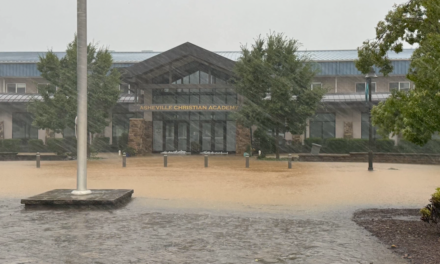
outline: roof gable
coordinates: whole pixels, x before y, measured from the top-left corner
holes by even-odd
[[[174,61],[187,57],[193,57],[200,61],[204,61],[208,64],[212,65],[227,71],[232,72],[235,62],[231,60],[213,52],[207,50],[188,42],[183,44],[169,50],[147,59],[129,67],[123,69],[125,77],[133,77],[148,72],[152,71],[155,69],[168,65]]]

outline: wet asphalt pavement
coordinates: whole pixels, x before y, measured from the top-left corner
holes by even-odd
[[[2,198],[0,202],[0,263],[311,263],[315,264],[346,263],[390,263],[394,264],[407,263],[395,255],[375,238],[351,220],[354,209],[311,212],[297,211],[286,208],[271,212],[244,210],[177,209],[153,206],[154,201],[143,198],[136,198],[125,207],[114,210],[25,210],[18,199]]]

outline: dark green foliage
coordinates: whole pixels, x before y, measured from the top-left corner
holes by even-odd
[[[420,210],[421,218],[422,221],[429,223],[437,224],[440,220],[440,188],[437,188],[435,193],[431,195],[430,204]]]
[[[195,153],[200,153],[201,150],[200,145],[199,143],[195,141],[191,141],[191,153],[197,154]]]
[[[135,156],[136,154],[136,150],[128,145],[128,134],[126,133],[122,133],[120,137],[119,137],[117,141],[118,143],[118,150],[122,150],[121,151],[123,154],[124,152],[129,156]]]
[[[0,140],[0,152],[18,152],[20,151],[21,141],[20,139],[2,139],[4,140]]]
[[[321,153],[338,154],[347,154],[351,152],[367,152],[370,150],[369,145],[369,139],[353,139],[335,138],[331,138],[323,140],[320,138],[310,138],[306,140],[305,144],[307,147],[306,152],[310,151],[312,143],[318,144],[322,146]],[[372,150],[375,152],[396,152],[396,149],[394,147],[394,141],[387,139],[376,139],[373,144],[374,144]]]
[[[28,145],[28,150],[31,152],[45,152],[46,150],[46,146],[44,144],[43,140],[39,139],[29,139],[27,143]]]
[[[29,106],[29,111],[35,115],[34,125],[42,129],[50,129],[56,132],[61,133],[65,128],[74,127],[75,118],[77,115],[77,43],[76,36],[74,41],[68,45],[66,52],[66,56],[60,59],[54,52],[49,51],[42,57],[37,65],[42,77],[50,83],[47,87],[40,87],[39,92],[44,100],[41,101],[34,101]],[[94,44],[89,44],[87,49],[88,53],[88,125],[88,132],[95,133],[101,133],[105,127],[109,124],[110,119],[109,112],[116,104],[120,94],[118,86],[120,82],[120,74],[116,69],[112,69],[112,57],[110,53],[107,49],[98,49]]]
[[[369,150],[369,140],[367,139],[348,139],[348,152],[368,152]]]
[[[46,142],[48,151],[56,153],[58,155],[62,155],[66,153],[67,151],[65,150],[64,143],[64,139],[62,138],[48,138]]]
[[[93,139],[91,146],[93,152],[109,152],[111,151],[110,144],[110,138],[108,137],[97,137]]]
[[[120,137],[118,137],[117,141],[118,149],[122,151],[128,146],[128,133],[122,133]]]
[[[270,33],[265,40],[259,36],[249,50],[246,45],[241,47],[243,56],[235,63],[235,85],[238,93],[245,98],[239,111],[234,116],[237,121],[247,127],[254,125],[260,128],[270,128],[275,136],[271,140],[276,140],[280,132],[290,132],[294,134],[301,134],[305,129],[307,119],[314,115],[324,93],[323,89],[310,89],[312,81],[316,73],[316,67],[309,57],[298,53],[299,44],[297,40],[288,39],[282,34]],[[274,144],[276,154],[279,159],[278,144]]]
[[[124,148],[123,151],[124,152],[125,152],[127,156],[135,156],[136,154],[136,150],[133,148],[128,146]]]
[[[327,153],[333,153],[340,154],[347,153],[348,150],[349,152],[350,145],[348,140],[347,139],[339,138],[329,138],[331,139],[327,139],[325,142],[324,148],[322,149],[323,153],[324,151]]]
[[[411,0],[403,4],[397,5],[387,15],[384,21],[380,21],[376,28],[376,39],[372,41],[366,41],[358,50],[359,59],[356,63],[356,67],[363,73],[367,73],[372,65],[376,65],[385,76],[391,73],[393,68],[387,56],[387,51],[401,52],[403,43],[416,44],[416,49],[412,55],[410,68],[407,78],[415,84],[416,88],[407,92],[393,92],[390,98],[372,109],[372,123],[379,128],[380,132],[384,135],[391,133],[395,135],[403,135],[404,139],[421,146],[427,143],[435,132],[440,131],[440,97],[438,92],[440,88],[440,6],[439,1],[427,0]]]
[[[77,141],[75,137],[68,137],[66,138],[48,138],[46,143],[48,151],[56,153],[58,155],[63,155],[67,154],[71,156],[76,156],[77,152]]]
[[[389,153],[391,152],[395,152],[395,143],[393,140],[387,139],[376,139],[375,142],[375,147],[373,150],[373,151],[378,152],[385,152]]]
[[[260,157],[264,158],[268,154],[273,153],[275,150],[275,143],[271,135],[268,134],[265,129],[262,129],[258,128],[253,134],[254,140],[256,144],[255,149],[261,150],[261,154]]]
[[[440,140],[436,139],[435,140],[431,140],[427,142],[427,144],[420,146],[410,142],[409,141],[401,140],[397,148],[398,152],[405,153],[419,153],[436,154],[440,154]]]

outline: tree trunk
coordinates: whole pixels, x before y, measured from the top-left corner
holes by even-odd
[[[278,138],[279,132],[278,128],[276,128],[275,131],[275,146],[276,158],[277,160],[280,159],[279,150]]]

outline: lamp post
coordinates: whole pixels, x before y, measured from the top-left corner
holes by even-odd
[[[368,171],[373,171],[373,150],[372,152],[373,146],[373,127],[371,121],[372,98],[371,83],[372,85],[372,78],[376,78],[377,76],[373,67],[371,67],[369,72],[366,76],[367,85],[368,99],[369,119],[369,144],[368,161],[369,165],[368,167]]]

